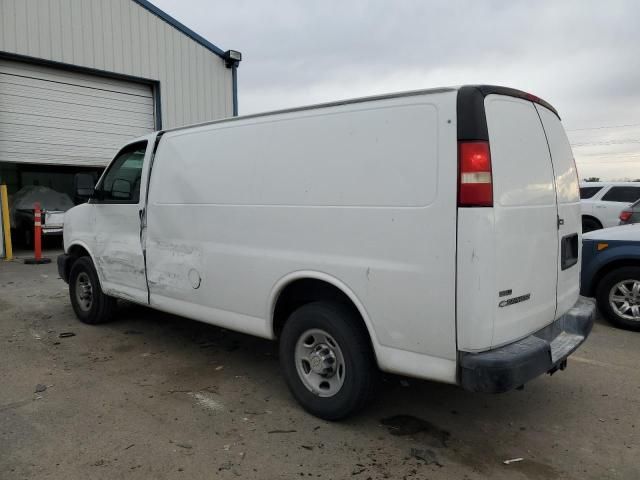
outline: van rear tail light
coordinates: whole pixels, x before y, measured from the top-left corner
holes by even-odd
[[[620,220],[624,222],[628,221],[631,217],[632,216],[632,212],[629,210],[624,210],[620,213],[619,218]]]
[[[487,141],[460,141],[458,147],[459,178],[458,181],[458,207],[489,207],[493,206],[492,172],[489,144]]]

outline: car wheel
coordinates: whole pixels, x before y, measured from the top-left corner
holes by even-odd
[[[596,294],[598,305],[604,316],[613,324],[619,327],[640,332],[640,267],[623,267],[612,271],[605,275],[599,283]]]
[[[111,319],[112,314],[116,304],[116,299],[108,296],[104,294],[101,288],[95,268],[90,258],[85,256],[79,258],[72,264],[69,276],[69,289],[71,304],[78,319],[84,323],[91,324],[96,324],[103,323]]]
[[[602,226],[596,219],[588,217],[582,217],[582,233],[586,233],[591,231],[598,230],[603,228]]]
[[[280,339],[280,360],[286,381],[294,397],[309,413],[326,420],[336,420],[341,419],[361,409],[373,395],[379,374],[367,333],[356,313],[341,304],[325,302],[315,302],[304,305],[293,312],[285,324]]]

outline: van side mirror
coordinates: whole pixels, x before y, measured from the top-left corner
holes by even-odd
[[[131,182],[127,180],[123,179],[115,179],[112,186],[111,193],[111,197],[114,199],[127,200],[131,200],[132,186]]]
[[[79,173],[74,176],[74,197],[75,203],[83,203],[93,196],[95,187],[94,186],[94,177],[92,174],[84,173]]]

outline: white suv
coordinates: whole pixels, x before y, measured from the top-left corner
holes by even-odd
[[[585,182],[580,185],[581,208],[582,218],[582,231],[586,232],[619,225],[619,216],[621,211],[630,204],[640,199],[640,182]]]

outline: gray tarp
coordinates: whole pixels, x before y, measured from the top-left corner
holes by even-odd
[[[16,210],[32,210],[35,202],[40,202],[40,208],[43,210],[64,212],[73,207],[74,204],[68,195],[64,194],[43,186],[25,186],[13,196],[10,212],[11,226],[15,229],[15,214]]]

